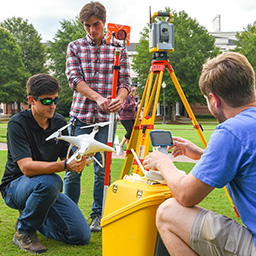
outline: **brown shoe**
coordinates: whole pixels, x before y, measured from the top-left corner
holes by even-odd
[[[13,239],[13,243],[21,249],[28,252],[33,253],[43,253],[47,251],[47,248],[43,245],[39,241],[36,233],[32,234],[22,234],[17,231],[14,236]]]

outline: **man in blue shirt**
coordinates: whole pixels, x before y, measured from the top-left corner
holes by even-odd
[[[238,53],[230,52],[224,53],[209,61],[205,64],[199,81],[199,86],[207,102],[209,110],[220,123],[212,135],[205,151],[195,145],[189,141],[181,138],[174,138],[173,156],[183,155],[199,160],[190,173],[186,175],[178,172],[172,161],[166,156],[159,152],[155,152],[146,157],[144,161],[145,168],[160,170],[175,198],[167,200],[159,208],[157,214],[157,226],[161,236],[169,252],[174,255],[256,255],[256,221],[256,128],[255,75],[253,69],[245,56]],[[245,226],[241,225],[227,217],[196,206],[215,188],[221,188],[226,186]]]

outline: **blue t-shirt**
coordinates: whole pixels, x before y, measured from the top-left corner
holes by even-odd
[[[220,189],[226,185],[234,204],[240,215],[243,222],[254,235],[254,241],[256,245],[256,108],[250,108],[246,110],[218,125],[212,135],[204,153],[193,169],[192,174],[200,180],[209,185]]]

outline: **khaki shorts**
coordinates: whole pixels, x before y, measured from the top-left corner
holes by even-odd
[[[201,256],[219,255],[232,256],[230,255],[247,256],[256,256],[256,250],[252,233],[245,227],[241,225],[232,219],[204,209],[201,209],[197,215],[193,224],[191,234],[191,248]]]

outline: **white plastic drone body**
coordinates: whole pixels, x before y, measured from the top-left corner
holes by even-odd
[[[109,124],[109,122],[105,122],[101,123],[95,123],[97,124],[81,127],[81,129],[93,127],[93,131],[89,134],[84,134],[76,136],[64,136],[60,133],[69,126],[72,124],[70,123],[61,128],[57,131],[48,137],[46,140],[47,141],[51,139],[63,140],[69,142],[70,144],[67,154],[67,159],[68,159],[67,163],[70,163],[73,159],[77,159],[75,160],[80,162],[82,155],[86,155],[88,157],[87,160],[87,164],[91,163],[94,159],[101,167],[104,167],[104,154],[105,151],[109,151],[114,152],[114,148],[111,147],[94,139],[95,135],[98,131],[100,126],[102,127]],[[99,163],[97,159],[93,156],[96,152],[100,152],[102,156],[102,162],[103,164]],[[79,149],[70,157],[69,159],[69,156],[70,152],[74,145],[75,146]]]

